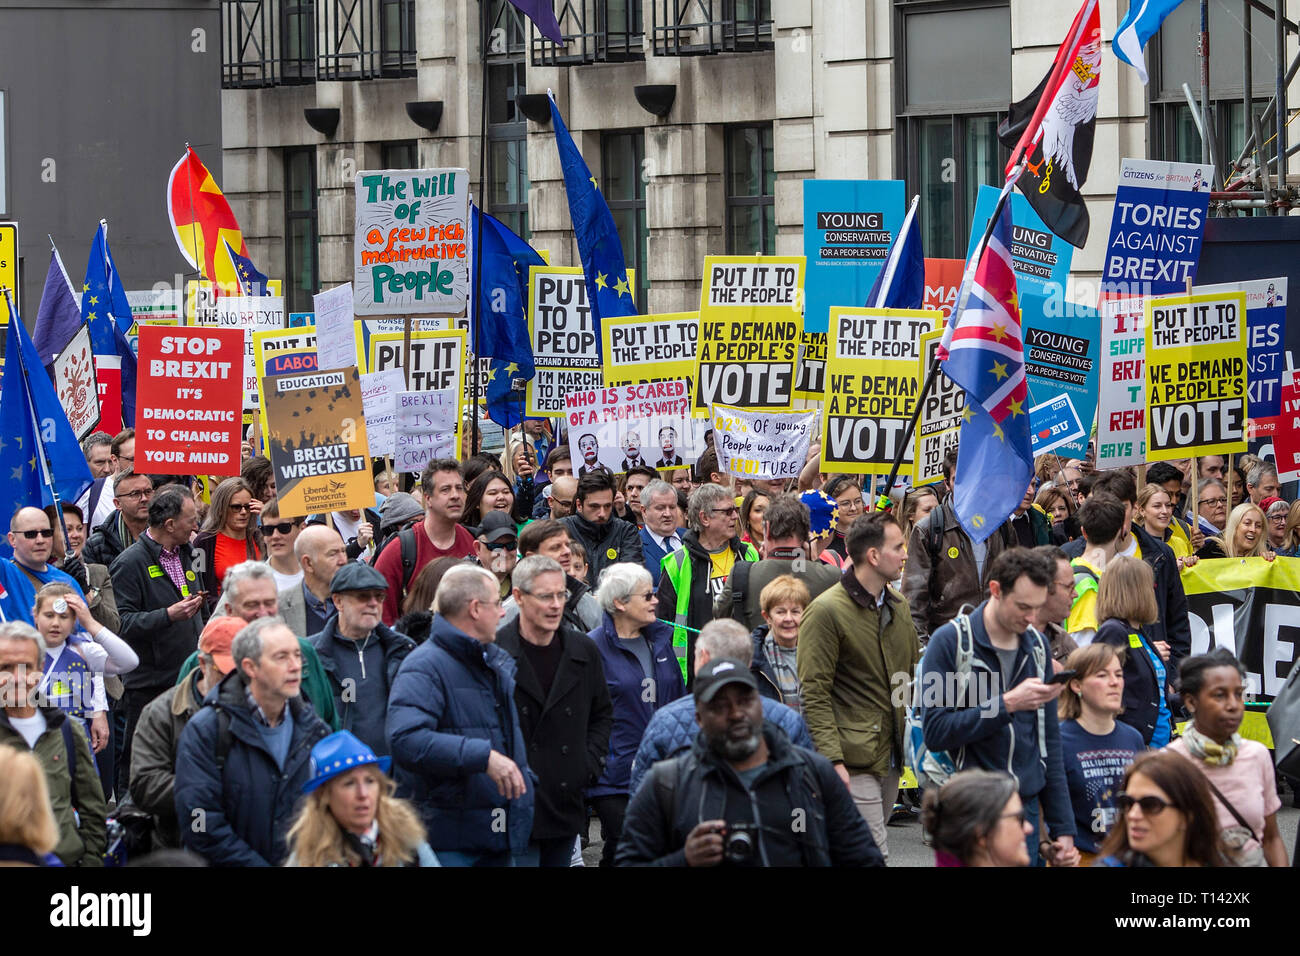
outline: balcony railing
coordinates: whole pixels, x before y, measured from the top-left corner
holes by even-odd
[[[416,75],[415,22],[415,0],[318,0],[316,8],[320,48],[317,57],[317,76],[326,80],[352,80]]]
[[[222,84],[224,88],[252,88],[313,82],[315,75],[315,21],[313,0],[222,0]]]
[[[652,42],[656,56],[702,55],[726,52],[747,52],[773,49],[771,0],[653,0]]]
[[[532,64],[549,66],[644,60],[641,0],[563,0],[555,14],[566,43],[562,46],[556,45],[532,30]]]

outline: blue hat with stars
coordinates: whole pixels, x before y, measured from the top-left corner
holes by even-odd
[[[329,735],[315,744],[311,752],[311,765],[312,777],[303,785],[303,793],[309,793],[334,777],[363,765],[377,764],[382,772],[388,773],[391,766],[391,757],[377,757],[370,748],[348,731],[342,730]]]

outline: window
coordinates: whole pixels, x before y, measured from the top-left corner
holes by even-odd
[[[561,47],[533,32],[532,39],[533,63],[537,65],[555,65],[644,60],[641,0],[555,0],[554,7],[558,25],[565,42]]]
[[[521,59],[515,62],[489,65],[488,168],[489,182],[487,211],[510,227],[517,235],[527,240],[531,234],[528,218],[527,128],[525,119],[518,109],[516,95],[525,91],[525,65]]]
[[[652,36],[655,55],[694,55],[724,52],[742,52],[773,49],[771,0],[653,0]]]
[[[734,255],[775,254],[774,184],[775,180],[772,125],[729,127],[726,132],[726,214],[727,252]]]
[[[314,0],[281,0],[281,64],[282,82],[287,83],[313,82],[315,76],[315,23]]]
[[[381,0],[380,20],[382,65],[385,75],[414,75],[415,64],[415,0]]]
[[[648,275],[647,264],[648,231],[646,207],[645,182],[642,174],[644,158],[644,131],[628,131],[608,133],[602,137],[602,192],[616,224],[627,268],[635,270],[635,298],[638,311],[645,312],[647,308]]]
[[[415,169],[419,168],[418,142],[413,140],[382,143],[381,149],[381,169]]]
[[[997,140],[996,129],[1012,97],[1010,66],[1010,14],[1008,6],[963,7],[952,3],[906,2],[897,3],[900,62],[896,73],[904,79],[898,90],[899,128],[897,160],[908,184],[908,193],[921,195],[919,213],[925,252],[932,257],[964,258],[971,227],[971,214],[980,184],[999,184],[1008,153]]]
[[[284,153],[285,230],[286,240],[285,261],[286,275],[284,288],[287,312],[312,311],[312,297],[318,290],[318,233],[315,147],[287,149]]]
[[[320,48],[317,57],[318,78],[332,80],[357,80],[384,77],[415,76],[416,70],[414,0],[317,0],[316,7]]]

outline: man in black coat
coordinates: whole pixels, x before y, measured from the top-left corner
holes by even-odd
[[[576,838],[587,821],[583,793],[600,776],[608,749],[613,713],[600,654],[592,639],[563,622],[567,578],[558,561],[537,554],[520,560],[512,574],[513,597],[521,612],[497,632],[496,643],[515,660],[517,669],[514,697],[529,764],[537,776],[534,823],[527,853],[542,867],[570,865]]]
[[[123,676],[126,750],[119,764],[121,783],[125,784],[125,768],[130,767],[130,743],[141,712],[149,702],[175,685],[182,665],[197,647],[205,620],[203,610],[205,595],[198,582],[202,569],[188,540],[197,526],[197,509],[192,493],[180,485],[162,487],[149,501],[149,527],[113,561],[110,569],[121,619],[121,636],[139,656],[139,666]]]
[[[608,473],[587,473],[579,479],[575,499],[577,512],[560,522],[586,550],[588,557],[587,583],[594,588],[598,584],[601,571],[610,564],[622,562],[643,563],[643,554],[639,530],[636,525],[615,517],[613,511],[616,487],[613,479]]]

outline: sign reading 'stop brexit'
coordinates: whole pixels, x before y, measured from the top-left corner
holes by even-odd
[[[900,181],[836,180],[804,180],[804,249],[807,265],[804,326],[808,332],[827,332],[830,306],[862,307],[885,261],[889,248],[903,221],[905,213],[905,184]]]
[[[1127,159],[1122,162],[1109,238],[1106,245],[1102,282],[1103,295],[1157,295],[1184,292],[1187,280],[1194,280],[1201,251],[1210,187],[1205,170],[1199,165]]]
[[[1012,214],[1012,238],[1011,253],[1018,286],[1022,290],[1052,291],[1058,297],[1063,295],[1072,260],[1074,246],[1054,234],[1020,192],[1014,190],[1011,194]],[[980,185],[972,218],[972,228],[966,256],[968,262],[996,207],[1000,190],[994,186]]]

